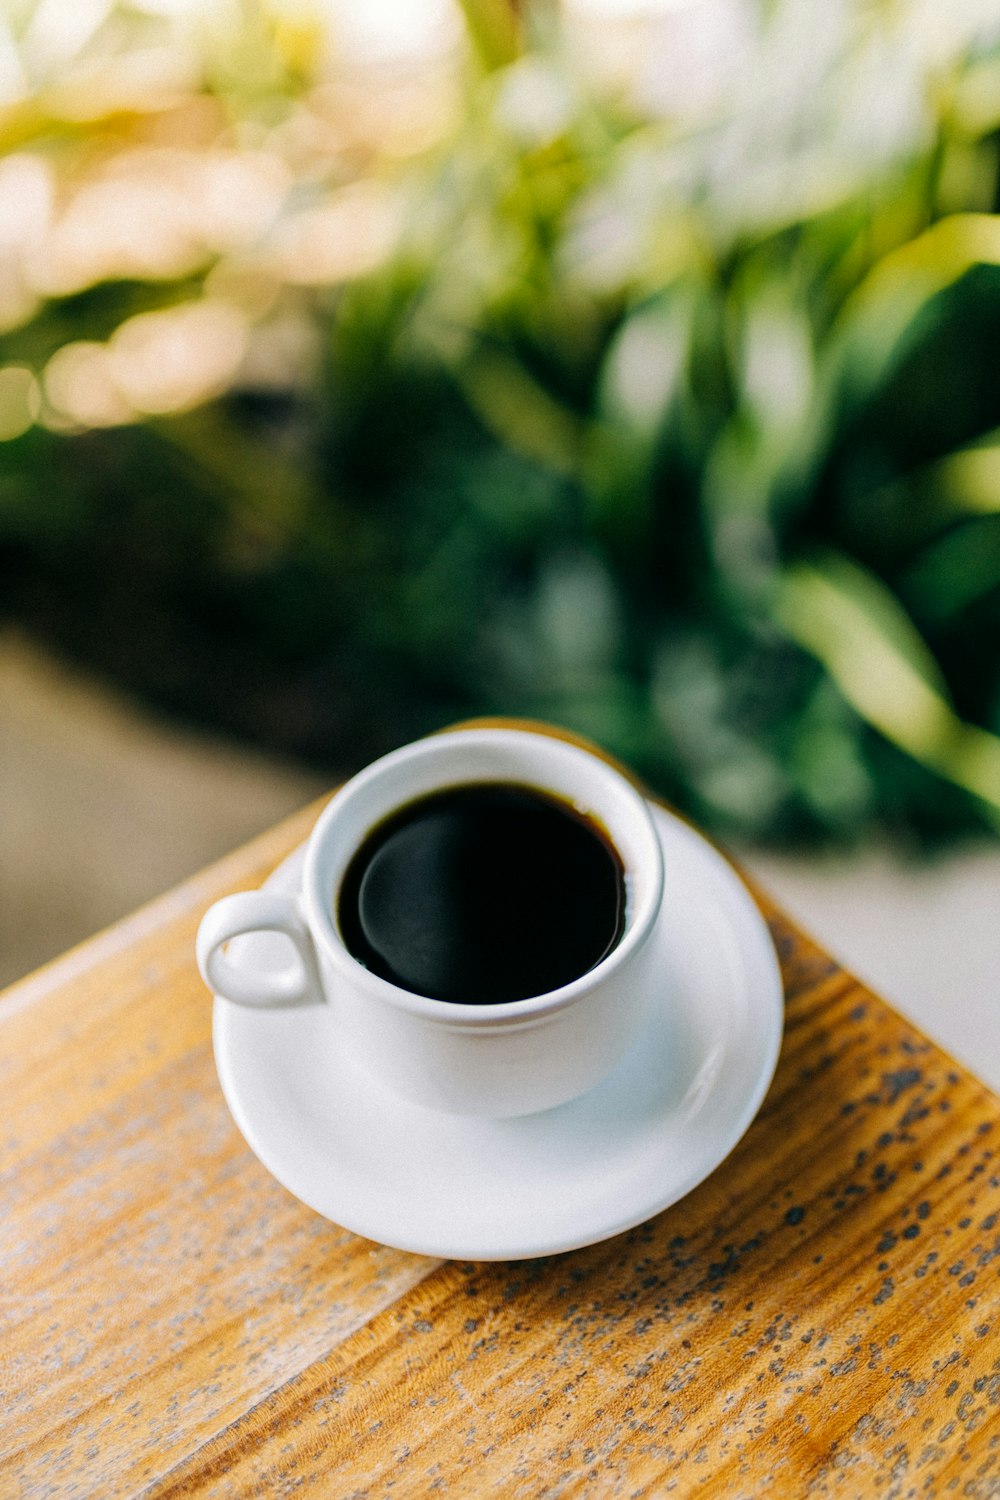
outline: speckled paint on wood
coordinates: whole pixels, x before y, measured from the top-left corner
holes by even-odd
[[[318,1218],[279,1187],[249,1153],[231,1122],[216,1081],[210,1047],[210,1005],[191,958],[199,914],[222,891],[255,885],[309,831],[314,808],[0,997],[0,1497],[323,1496],[651,1496],[1000,1496],[1000,1103],[768,908],[787,986],[787,1029],[779,1071],[759,1119],[724,1165],[687,1199],[634,1231],[591,1249],[540,1261],[493,1265],[439,1263],[376,1246]]]

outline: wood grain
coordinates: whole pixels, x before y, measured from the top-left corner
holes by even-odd
[[[217,894],[256,885],[309,832],[315,807],[0,997],[0,1411],[0,1497],[358,1496],[829,1496],[1000,1496],[1000,1102],[859,985],[765,903],[787,984],[787,1028],[778,1074],[761,1114],[731,1158],[687,1199],[630,1233],[582,1252],[531,1262],[485,1265],[434,1262],[371,1244],[315,1216],[276,1184],[250,1154],[229,1118],[215,1077],[210,1044],[211,1003],[192,962],[197,920]]]

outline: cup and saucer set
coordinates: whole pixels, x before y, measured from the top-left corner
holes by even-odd
[[[750,1125],[773,1077],[783,1030],[783,993],[774,947],[758,909],[728,862],[688,825],[644,797],[618,770],[578,745],[524,728],[470,728],[433,736],[385,756],[348,782],[324,809],[309,840],[278,867],[261,890],[224,897],[207,912],[197,936],[200,969],[215,997],[212,1037],[220,1082],[232,1115],[253,1152],[280,1183],[320,1215],[376,1242],[430,1256],[474,1260],[521,1259],[576,1249],[630,1229],[681,1199],[722,1163]],[[447,998],[386,976],[346,933],[343,896],[369,846],[392,850],[377,830],[414,829],[422,818],[465,816],[455,789],[506,788],[543,799],[606,841],[621,876],[620,928],[599,961],[544,988],[486,994],[492,968],[484,962],[483,992]],[[415,837],[397,840],[397,869],[380,876],[403,904],[393,916],[396,936],[438,906],[432,866],[405,866]],[[566,882],[569,900],[550,899],[553,931],[584,901],[588,846],[582,833],[560,876],[547,876],[543,851],[525,847],[522,863],[546,921],[544,880]],[[475,863],[502,858],[478,828]],[[428,934],[413,930],[411,947],[420,952]],[[475,869],[457,884],[475,886]]]

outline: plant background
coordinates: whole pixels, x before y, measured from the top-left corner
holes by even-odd
[[[1000,29],[993,4],[699,1],[641,12],[603,4],[373,6],[93,4],[62,14],[56,4],[11,5],[0,25],[0,612],[168,711],[339,771],[460,715],[501,712],[551,718],[596,737],[717,834],[786,843],[858,839],[878,828],[924,843],[995,826],[1000,813],[1000,251]]]

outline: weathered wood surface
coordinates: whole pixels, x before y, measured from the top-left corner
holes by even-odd
[[[778,1074],[759,1118],[729,1160],[691,1196],[635,1231],[579,1253],[516,1264],[441,1263],[376,1246],[318,1218],[287,1194],[253,1158],[231,1122],[214,1075],[209,1002],[191,956],[199,914],[221,892],[256,885],[311,827],[313,808],[0,997],[0,1496],[368,1496],[745,1495],[1000,1496],[1000,1102],[767,907],[785,975],[788,1025]]]

